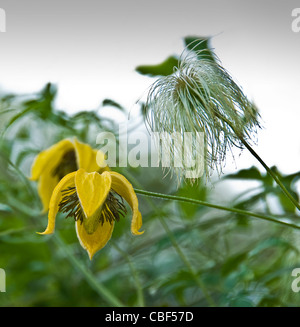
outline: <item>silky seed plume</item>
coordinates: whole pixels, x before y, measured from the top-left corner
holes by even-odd
[[[183,149],[182,144],[185,133],[204,133],[204,155],[200,156],[204,162],[195,162],[195,169],[203,163],[205,172],[208,176],[210,170],[216,170],[220,174],[222,170],[222,164],[225,159],[227,150],[234,146],[244,148],[241,139],[248,141],[260,125],[258,120],[259,114],[254,104],[249,101],[241,89],[234,81],[227,71],[222,67],[217,57],[211,51],[209,56],[205,56],[210,51],[206,49],[198,51],[188,51],[182,54],[179,60],[179,64],[172,75],[161,77],[151,86],[146,103],[146,122],[152,132],[163,133],[168,137],[165,144],[171,144],[174,133],[180,133],[182,142],[174,142],[171,152],[175,161],[177,156],[182,156]],[[198,157],[199,143],[193,141],[187,155],[190,161]],[[186,169],[184,165],[181,167],[173,167],[176,174],[181,177],[186,176]]]

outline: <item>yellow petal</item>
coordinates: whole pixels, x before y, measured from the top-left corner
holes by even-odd
[[[42,173],[48,173],[58,165],[62,158],[64,154],[70,150],[74,149],[74,146],[70,140],[66,139],[59,142],[47,149],[43,151],[36,157],[31,169],[31,180],[38,180]]]
[[[82,208],[84,212],[86,218],[83,223],[86,228],[86,231],[90,234],[94,232],[99,222],[99,217],[101,209],[103,204],[106,199],[111,187],[111,178],[109,172],[104,172],[100,174],[96,172],[91,173],[87,173],[84,169],[79,169],[76,173],[75,179],[76,191]]]
[[[48,174],[44,173],[45,174],[41,174],[41,175],[38,182],[38,193],[43,205],[43,211],[44,213],[48,211],[49,207],[49,203],[54,189],[57,184],[58,184],[59,180],[57,176],[53,176],[52,174]]]
[[[110,172],[112,181],[111,188],[115,191],[121,196],[125,199],[132,209],[132,213],[131,232],[136,235],[139,235],[144,233],[144,231],[140,232],[139,231],[139,230],[142,226],[142,217],[140,212],[138,209],[138,200],[133,188],[130,182],[122,175],[118,173],[114,172]]]
[[[88,234],[85,229],[83,224],[78,220],[77,220],[75,224],[77,236],[82,247],[88,252],[90,258],[91,260],[95,253],[104,247],[111,237],[114,226],[114,225],[113,221],[112,224],[106,221],[104,221],[103,226],[101,222],[93,234]]]
[[[68,188],[69,187],[74,187],[75,185],[75,176],[76,172],[72,172],[61,179],[59,183],[56,186],[53,192],[50,200],[48,218],[48,223],[47,227],[45,231],[39,234],[45,235],[46,234],[50,234],[54,232],[55,226],[56,215],[57,215],[59,207],[59,203],[61,202],[63,195],[61,191]]]
[[[99,171],[100,169],[96,159],[98,150],[94,149],[92,149],[90,145],[79,142],[75,137],[74,142],[74,146],[75,146],[77,162],[78,168],[82,168],[89,172]],[[98,160],[102,157],[98,155]],[[103,157],[102,161],[104,161],[104,155],[103,153]]]

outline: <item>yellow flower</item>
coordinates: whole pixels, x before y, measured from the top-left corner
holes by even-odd
[[[138,207],[138,200],[133,188],[129,181],[122,175],[118,173],[109,171],[105,171],[101,173],[95,172],[88,173],[85,169],[80,169],[63,177],[54,189],[50,200],[48,218],[48,225],[46,229],[42,234],[50,234],[54,232],[56,216],[58,212],[68,212],[67,217],[74,216],[77,236],[83,248],[86,249],[91,260],[95,253],[104,247],[110,238],[114,227],[114,224],[126,211],[123,201],[123,197],[130,206],[132,211],[131,233],[138,236],[144,232],[138,232],[142,225],[142,217]]]
[[[105,158],[101,152],[91,148],[88,144],[80,143],[75,137],[74,141],[67,139],[61,141],[50,147],[50,148],[43,151],[37,156],[32,166],[31,173],[31,180],[38,181],[38,192],[43,205],[43,211],[48,212],[50,198],[55,187],[62,178],[66,175],[83,167],[88,172],[98,171],[102,172],[108,168],[101,169],[98,165],[96,159],[96,155],[98,161],[104,162]]]

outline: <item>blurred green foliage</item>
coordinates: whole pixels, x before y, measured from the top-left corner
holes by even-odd
[[[194,276],[199,278],[216,306],[298,306],[300,302],[299,295],[291,290],[292,270],[300,266],[299,253],[299,231],[273,223],[205,207],[139,196],[140,210],[143,215],[143,228],[146,232],[141,236],[133,237],[130,232],[130,213],[117,224],[110,242],[90,261],[77,239],[73,221],[59,215],[55,235],[42,236],[35,233],[45,229],[47,216],[41,213],[41,204],[37,194],[36,184],[28,180],[31,163],[37,153],[64,138],[74,136],[96,148],[96,135],[102,131],[118,132],[113,118],[102,117],[101,108],[110,106],[125,114],[126,110],[114,100],[106,99],[97,110],[84,111],[71,115],[55,108],[56,87],[48,83],[41,92],[31,95],[3,95],[0,104],[1,131],[0,150],[0,267],[6,270],[6,293],[0,293],[0,306],[110,306],[96,284],[102,285],[126,306],[208,306],[207,297]],[[270,214],[297,223],[300,217],[267,175],[252,167],[224,177],[213,187],[200,183],[192,185],[183,183],[177,190],[176,183],[169,176],[162,178],[163,174],[159,168],[130,168],[117,168],[138,188],[164,193],[169,193],[215,203],[222,202],[228,206]],[[234,188],[236,181],[249,182],[249,188],[234,197],[216,198],[215,187]],[[299,199],[295,186],[300,177],[300,172],[290,175],[283,175],[273,167],[287,188]],[[194,269],[194,275],[179,255],[174,244],[179,246],[180,250]],[[167,224],[169,232],[163,227],[162,221]],[[160,74],[156,69],[151,75]]]

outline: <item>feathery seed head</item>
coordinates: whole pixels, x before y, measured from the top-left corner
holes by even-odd
[[[249,101],[241,89],[233,80],[229,74],[221,65],[217,58],[213,53],[213,59],[204,56],[207,50],[202,50],[197,52],[189,51],[180,57],[178,68],[174,68],[174,73],[160,78],[152,85],[148,94],[146,105],[146,121],[153,132],[164,132],[171,137],[172,133],[178,132],[183,136],[185,132],[204,133],[205,144],[204,163],[205,172],[208,173],[208,169],[216,168],[219,173],[221,169],[221,164],[224,160],[227,150],[233,146],[243,147],[240,140],[249,138],[259,125],[259,114],[254,104]],[[193,142],[192,148],[190,152],[190,159],[195,158],[199,150],[197,142]],[[182,154],[182,149],[176,149],[176,144],[172,150],[173,155]],[[184,171],[184,168],[174,170],[183,176]]]

